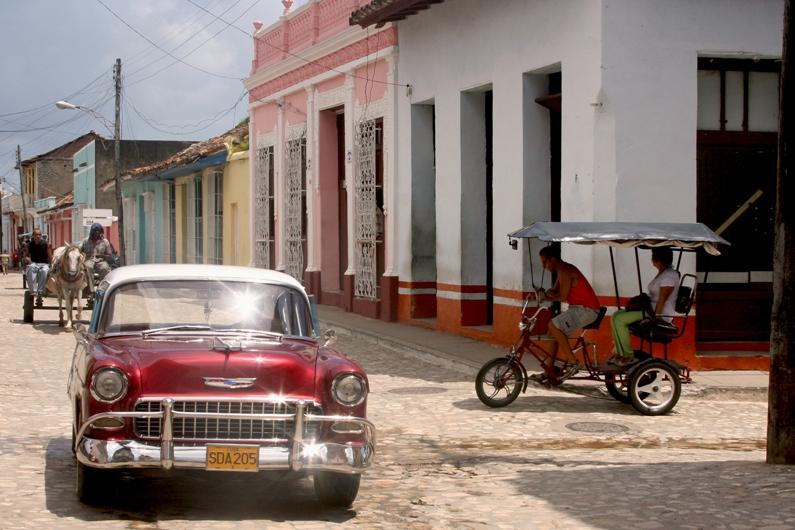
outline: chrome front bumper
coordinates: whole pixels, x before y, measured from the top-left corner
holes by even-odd
[[[176,445],[173,438],[172,423],[175,417],[214,419],[248,419],[293,421],[295,428],[292,439],[284,445],[260,445],[258,470],[321,470],[352,474],[359,474],[372,465],[375,449],[375,428],[372,423],[362,418],[342,416],[329,416],[306,414],[304,403],[297,403],[295,414],[245,414],[180,412],[173,410],[173,399],[163,399],[163,411],[151,412],[116,412],[100,413],[89,418],[81,427],[76,438],[75,452],[79,462],[90,467],[105,468],[206,468],[207,452],[205,446],[187,445]],[[163,428],[160,443],[143,443],[136,440],[118,440],[112,441],[90,438],[84,435],[98,421],[106,418],[129,419],[140,418],[161,419]],[[360,427],[363,441],[355,443],[336,443],[303,439],[304,425],[309,422],[354,424]],[[256,441],[239,440],[231,441],[218,440],[211,443],[221,445],[258,445]]]

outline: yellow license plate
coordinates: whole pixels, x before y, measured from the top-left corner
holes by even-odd
[[[259,446],[224,445],[207,445],[207,454],[206,469],[210,470],[231,471],[258,471]]]

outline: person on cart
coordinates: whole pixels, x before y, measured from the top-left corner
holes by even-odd
[[[630,300],[626,309],[617,311],[612,315],[611,322],[612,333],[615,346],[615,355],[607,362],[617,366],[626,366],[636,361],[630,338],[630,325],[647,318],[658,319],[670,324],[675,313],[675,303],[678,294],[680,275],[673,267],[673,252],[670,247],[652,247],[651,262],[658,272],[649,284],[647,294],[642,294]]]
[[[568,309],[551,319],[547,332],[556,340],[553,345],[552,358],[553,365],[561,351],[565,364],[563,376],[569,377],[579,370],[579,364],[573,352],[568,337],[576,330],[592,323],[598,318],[600,305],[592,286],[577,267],[561,259],[559,247],[550,245],[540,250],[539,255],[543,266],[549,271],[557,275],[556,283],[551,289],[541,292],[544,299],[552,301],[562,301],[568,303]]]
[[[86,259],[85,263],[88,281],[89,292],[93,293],[95,289],[94,280],[94,274],[96,273],[100,282],[112,270],[108,262],[113,258],[113,251],[112,246],[108,240],[104,238],[104,230],[101,224],[95,223],[91,225],[89,236],[81,243],[81,251],[84,255]]]
[[[36,297],[36,306],[40,308],[43,304],[42,298],[46,292],[46,285],[49,272],[49,265],[52,255],[52,251],[48,244],[42,239],[41,229],[33,229],[32,238],[28,244],[24,260],[28,290]]]

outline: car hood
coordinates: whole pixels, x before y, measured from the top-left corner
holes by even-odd
[[[140,379],[140,394],[144,396],[157,396],[202,395],[255,396],[270,395],[311,398],[314,394],[317,345],[310,341],[285,339],[281,342],[256,340],[242,343],[242,350],[224,353],[221,342],[209,337],[153,337],[145,339],[137,336],[107,338],[102,341],[109,353],[128,358],[128,362],[137,366]],[[248,383],[239,380],[255,378],[251,387],[240,386]],[[225,338],[227,344],[237,345],[237,341]],[[214,379],[209,385],[207,379]]]

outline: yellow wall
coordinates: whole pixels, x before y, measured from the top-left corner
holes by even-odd
[[[228,265],[237,265],[248,266],[251,259],[251,248],[249,224],[249,175],[248,152],[234,153],[224,167],[223,192],[223,264]],[[176,210],[176,263],[185,263],[187,257],[184,250],[185,240],[187,236],[187,227],[184,222],[187,205],[183,203],[185,186],[190,185],[196,175],[175,178]],[[209,258],[208,226],[211,208],[209,200],[209,178],[216,169],[210,168],[202,171],[204,243],[203,262],[208,264]],[[238,252],[236,261],[233,245],[235,239],[233,232],[237,233]],[[233,226],[233,204],[237,209],[237,227]]]
[[[237,265],[248,266],[251,259],[251,245],[249,225],[250,214],[249,209],[249,166],[248,151],[232,154],[224,169],[223,207],[224,211],[223,226],[223,256],[225,265]],[[237,226],[233,226],[233,205],[236,205],[237,213]],[[236,262],[233,244],[236,238],[238,249]]]

